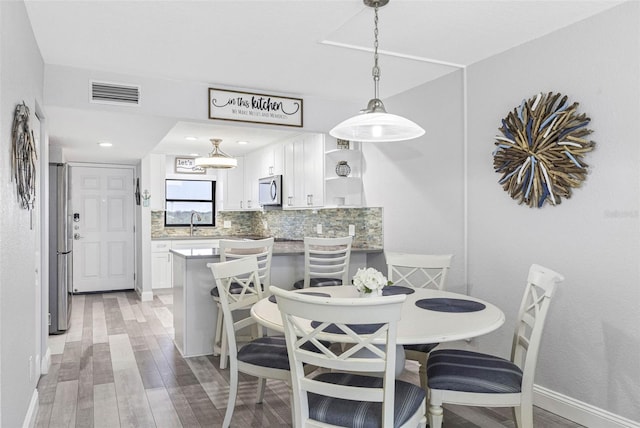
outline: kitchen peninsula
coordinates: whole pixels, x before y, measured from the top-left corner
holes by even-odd
[[[173,317],[176,345],[184,357],[212,354],[217,318],[217,308],[210,294],[211,289],[215,287],[211,271],[206,264],[219,261],[218,248],[195,248],[191,249],[172,249],[173,269]],[[304,246],[301,240],[274,243],[271,267],[271,284],[286,289],[291,289],[294,282],[304,276]],[[350,276],[354,275],[357,269],[366,266],[368,254],[382,253],[382,246],[372,246],[360,245],[352,248],[350,266]]]

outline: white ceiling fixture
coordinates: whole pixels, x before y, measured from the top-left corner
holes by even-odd
[[[200,157],[195,159],[195,165],[204,168],[227,169],[237,167],[237,159],[230,156],[219,149],[219,146],[222,141],[221,139],[209,139],[213,145],[213,151],[206,157]]]
[[[330,131],[330,135],[340,139],[367,142],[377,142],[400,141],[413,139],[424,135],[425,130],[415,123],[403,117],[387,113],[383,103],[379,98],[379,91],[380,69],[378,62],[378,8],[387,4],[389,0],[363,0],[365,5],[374,8],[374,65],[372,71],[374,86],[374,98],[369,101],[367,107],[357,115],[344,121],[337,125]]]

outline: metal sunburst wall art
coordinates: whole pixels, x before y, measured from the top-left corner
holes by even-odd
[[[36,162],[37,156],[34,135],[29,125],[30,111],[24,102],[16,106],[12,130],[12,175],[16,182],[18,203],[22,209],[32,209],[35,201],[36,173]]]
[[[524,101],[502,120],[501,132],[503,136],[496,136],[496,148],[493,153],[494,163],[494,170],[502,176],[499,182],[507,193],[520,204],[541,208],[546,202],[555,205],[561,204],[562,198],[571,198],[573,188],[578,188],[588,175],[588,165],[584,160],[584,156],[594,149],[596,143],[585,138],[594,131],[586,128],[591,119],[584,114],[577,111],[579,103],[569,104],[568,97],[561,94],[551,92],[547,94],[540,93]]]

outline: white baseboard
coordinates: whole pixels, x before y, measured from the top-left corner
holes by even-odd
[[[41,374],[44,375],[49,373],[49,371],[51,364],[51,350],[48,346],[47,348],[44,357],[42,358],[41,365]]]
[[[35,427],[39,404],[38,392],[35,388],[26,414],[23,423],[22,428],[31,428]]]
[[[145,302],[148,301],[152,301],[153,299],[153,292],[151,291],[145,291],[141,293],[139,292],[141,291],[137,290],[140,297],[141,301]]]
[[[594,406],[537,385],[534,385],[534,404],[542,408],[560,416],[585,426],[595,428],[640,428],[640,423],[625,418]]]

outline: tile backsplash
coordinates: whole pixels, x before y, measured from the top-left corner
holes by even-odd
[[[354,247],[361,247],[382,248],[383,242],[382,208],[328,208],[313,210],[283,210],[255,211],[222,211],[217,214],[215,227],[199,227],[194,232],[194,236],[203,237],[227,237],[231,236],[254,237],[273,236],[280,239],[302,240],[306,236],[336,237],[348,235],[349,225],[355,225]],[[164,211],[151,211],[151,235],[152,239],[183,237],[189,237],[189,227],[164,227]],[[322,234],[317,233],[318,224],[322,225]],[[230,227],[224,228],[225,221],[229,223]]]

